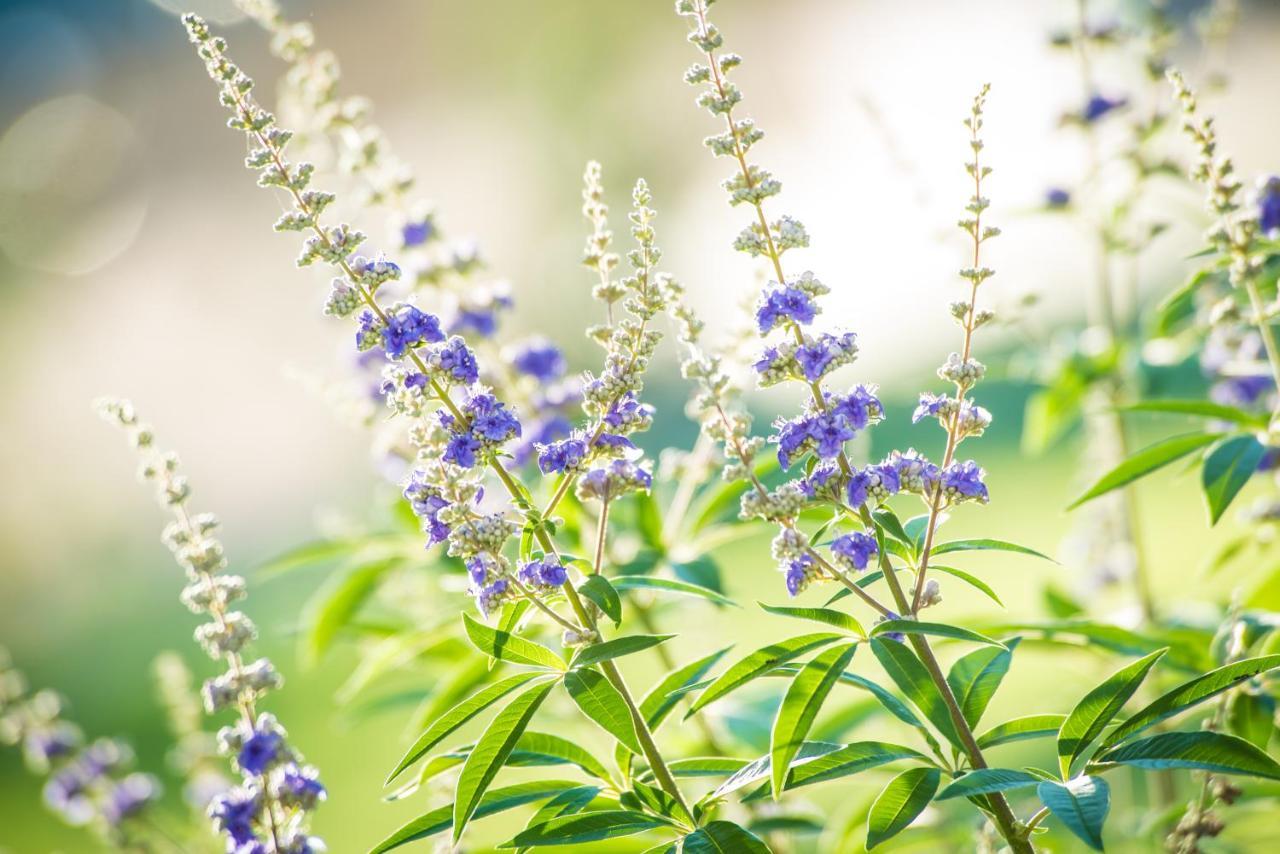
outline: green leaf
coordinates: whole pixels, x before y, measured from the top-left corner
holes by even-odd
[[[1051,781],[1041,782],[1037,788],[1037,793],[1044,804],[1067,828],[1089,846],[1099,851],[1103,850],[1102,829],[1110,807],[1110,789],[1106,781],[1098,777],[1082,776],[1073,779],[1064,784]]]
[[[955,728],[949,710],[925,667],[906,645],[890,639],[873,638],[871,642],[872,650],[884,669],[912,703],[938,730],[953,746],[962,747],[962,743]]]
[[[1270,655],[1237,662],[1217,669],[1189,681],[1162,696],[1124,722],[1103,739],[1101,747],[1107,748],[1120,743],[1147,728],[1257,675],[1280,666],[1280,655]]]
[[[621,600],[617,592],[607,578],[602,575],[591,575],[578,589],[579,593],[594,603],[614,622],[615,626],[620,625],[622,617]]]
[[[1006,647],[986,648],[976,650],[958,659],[948,673],[947,680],[970,728],[976,726],[1007,672],[1010,665],[1013,651],[1019,640],[1014,638]]]
[[[331,646],[339,631],[345,627],[374,592],[384,575],[404,562],[402,556],[393,556],[356,565],[346,572],[330,578],[305,606],[307,628],[304,636],[303,657],[308,664],[315,664]]]
[[[974,538],[957,540],[939,544],[932,548],[931,555],[935,556],[952,552],[963,551],[1000,551],[1021,554],[1035,557],[1054,562],[1052,558],[1031,548],[1014,543],[997,539],[987,538]]]
[[[636,575],[625,575],[614,579],[613,585],[616,590],[621,591],[640,589],[652,590],[657,592],[696,597],[720,605],[738,607],[736,603],[722,594],[708,588],[678,580],[652,576]]]
[[[783,664],[816,649],[844,639],[843,635],[832,633],[815,633],[799,636],[766,646],[752,653],[734,664],[704,690],[690,708],[686,718],[712,702]]]
[[[464,612],[463,619],[466,635],[477,649],[493,658],[507,662],[557,670],[562,672],[568,668],[563,659],[547,647],[506,632],[497,630],[475,620]]]
[[[1090,766],[1126,765],[1150,769],[1181,768],[1203,770],[1219,773],[1246,775],[1280,780],[1280,765],[1266,753],[1247,741],[1234,735],[1206,731],[1163,733],[1134,741],[1102,752],[1093,758]]]
[[[671,639],[675,635],[630,635],[583,647],[577,652],[571,662],[572,668],[585,668],[606,661],[645,650]]]
[[[930,564],[928,570],[944,573],[960,579],[983,593],[1001,607],[1005,607],[1002,601],[992,588],[982,580],[967,572],[949,566]]]
[[[807,664],[793,680],[779,708],[771,733],[770,747],[773,791],[776,800],[781,794],[784,780],[791,761],[799,751],[823,703],[855,653],[857,642],[826,649]]]
[[[920,767],[907,770],[893,778],[877,797],[871,807],[868,818],[867,849],[871,849],[894,836],[909,826],[928,804],[937,790],[941,777],[939,770],[931,767]]]
[[[636,512],[636,527],[646,545],[658,551],[666,551],[662,538],[662,514],[655,496],[650,492],[636,494],[634,499]]]
[[[1245,691],[1237,691],[1230,697],[1227,713],[1227,724],[1232,732],[1248,741],[1261,749],[1265,750],[1275,730],[1276,701],[1268,694],[1257,694]]]
[[[685,582],[704,589],[709,589],[717,593],[723,594],[723,584],[719,567],[715,560],[705,554],[697,558],[677,562],[668,560],[669,565],[677,580]]]
[[[1058,733],[1067,716],[1060,714],[1037,714],[1012,719],[989,729],[977,738],[978,745],[983,749],[1009,743],[1054,735]]]
[[[504,696],[533,679],[539,678],[542,674],[534,672],[524,672],[507,678],[486,687],[475,693],[433,722],[406,753],[384,782],[388,784],[439,742]]]
[[[1159,399],[1140,402],[1121,408],[1125,411],[1136,412],[1150,412],[1199,416],[1216,420],[1228,421],[1247,426],[1265,426],[1265,421],[1256,414],[1246,412],[1238,408],[1202,400]]]
[[[736,824],[722,820],[710,822],[687,836],[683,840],[681,850],[684,854],[770,854],[770,849],[758,837]]]
[[[871,632],[871,637],[879,637],[893,633],[929,635],[973,642],[1004,648],[1003,644],[982,634],[963,628],[946,624],[905,619],[885,620],[874,626]]]
[[[576,765],[589,774],[612,784],[608,769],[589,752],[574,741],[550,733],[527,731],[521,735],[507,764],[513,766],[541,766],[567,763]]]
[[[1137,452],[1106,474],[1090,489],[1066,509],[1073,509],[1092,499],[1124,486],[1161,468],[1221,438],[1221,433],[1196,432],[1177,436],[1157,442]]]
[[[580,783],[572,781],[545,780],[528,782],[492,790],[486,794],[474,812],[473,818],[480,818],[548,798],[579,787]],[[381,854],[405,844],[434,835],[450,828],[453,823],[453,805],[449,804],[430,811],[407,823],[372,849],[369,854]]]
[[[915,539],[906,531],[897,516],[887,507],[881,507],[871,512],[876,525],[886,534],[903,544],[913,553],[917,548]]]
[[[595,670],[577,669],[564,674],[565,688],[573,701],[585,715],[600,726],[635,755],[642,752],[629,710],[623,697],[607,678]]]
[[[826,624],[864,638],[866,634],[860,623],[853,617],[842,612],[826,608],[773,606],[768,605],[758,602],[759,606],[768,613],[800,619],[812,620]]]
[[[671,696],[673,692],[690,685],[703,678],[731,647],[725,647],[676,670],[666,676],[644,697],[639,707],[641,713],[651,730],[655,730],[671,712],[679,701],[679,695]]]
[[[968,797],[1023,788],[1039,784],[1042,780],[1039,776],[1023,771],[1013,769],[985,768],[971,771],[944,787],[937,797],[938,801],[959,797]]]
[[[1071,765],[1106,727],[1143,682],[1151,668],[1165,654],[1165,650],[1158,650],[1122,668],[1094,688],[1079,701],[1064,722],[1057,740],[1057,750],[1061,772],[1064,779],[1069,776]]]
[[[704,491],[699,501],[689,514],[694,519],[693,531],[700,531],[708,525],[717,521],[731,511],[736,514],[744,487],[740,481],[730,481],[708,490]],[[756,458],[754,469],[755,478],[763,478],[779,468],[776,457],[762,455]]]
[[[526,829],[534,827],[556,817],[580,813],[595,800],[602,790],[597,786],[586,785],[561,792],[541,806],[526,823]],[[520,851],[528,851],[526,847]]]
[[[1201,483],[1208,507],[1211,525],[1215,525],[1238,494],[1256,472],[1267,450],[1251,434],[1226,438],[1211,449],[1205,459],[1201,474]]]
[[[851,743],[813,757],[801,763],[793,763],[788,771],[784,787],[785,792],[804,786],[850,776],[866,770],[904,759],[926,760],[924,755],[914,749],[891,743],[867,741]],[[744,798],[744,802],[752,801],[769,793],[769,787],[761,787],[760,791]]]
[[[627,810],[602,810],[574,815],[558,817],[520,832],[512,840],[499,847],[510,848],[521,846],[567,845],[628,836],[670,824],[662,819],[639,812]]]
[[[364,538],[356,537],[347,539],[329,539],[310,542],[289,550],[268,560],[254,569],[254,577],[258,580],[266,580],[293,570],[312,565],[326,563],[351,554],[371,544]]]
[[[695,778],[704,777],[727,776],[735,774],[748,764],[747,760],[725,757],[694,757],[683,759],[676,759],[668,762],[668,766],[674,776]]]
[[[771,755],[765,755],[745,765],[713,792],[710,798],[721,798],[744,787],[769,778],[771,774]],[[823,742],[806,742],[792,761],[793,770],[818,757],[841,749],[843,745]]]
[[[456,844],[476,810],[484,793],[500,769],[506,762],[535,713],[550,691],[553,683],[546,683],[529,689],[521,694],[496,716],[485,731],[463,765],[456,788],[453,809],[453,839]]]

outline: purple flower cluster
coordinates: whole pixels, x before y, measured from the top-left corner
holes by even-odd
[[[955,462],[943,471],[941,480],[943,495],[952,503],[968,500],[975,500],[986,504],[989,498],[988,488],[983,481],[985,473],[973,460],[962,462]]]
[[[533,339],[520,346],[511,356],[511,362],[516,370],[541,382],[550,382],[559,378],[565,373],[567,365],[564,355],[558,347],[544,339]]]
[[[628,433],[646,429],[652,423],[654,408],[648,404],[641,403],[632,392],[628,392],[612,403],[602,420],[605,424],[618,431]]]
[[[851,507],[860,508],[870,500],[880,502],[897,493],[901,487],[897,467],[887,463],[868,465],[857,471],[851,476],[846,490],[848,503]]]
[[[819,575],[820,571],[811,555],[806,553],[789,562],[786,567],[784,577],[786,588],[790,596],[797,596],[807,588]]]
[[[1070,192],[1065,189],[1056,187],[1051,187],[1045,193],[1045,202],[1046,206],[1052,209],[1061,209],[1066,207],[1070,204],[1071,198]]]
[[[443,457],[445,461],[464,468],[475,467],[483,454],[521,435],[521,426],[515,415],[491,393],[481,392],[470,396],[462,408],[467,421],[461,425],[452,414],[442,411],[437,414],[441,424],[451,432]]]
[[[1271,176],[1261,183],[1257,199],[1259,228],[1262,233],[1272,236],[1280,231],[1280,176]]]
[[[855,437],[858,432],[883,417],[883,410],[871,387],[855,386],[847,395],[827,395],[825,409],[821,411],[809,411],[794,419],[777,421],[774,426],[777,432],[770,440],[778,445],[778,460],[783,468],[789,468],[793,461],[804,454],[811,452],[823,459],[832,459],[840,454],[846,442]]]
[[[573,428],[572,423],[563,415],[552,410],[547,414],[534,420],[528,428],[522,432],[522,440],[513,450],[513,455],[518,465],[523,465],[539,454],[540,447],[549,445],[571,435]]]
[[[594,499],[604,501],[608,501],[634,491],[644,491],[652,488],[652,476],[648,471],[633,461],[622,459],[615,459],[607,465],[590,470],[580,478],[577,487],[577,495],[582,500]]]
[[[257,776],[263,774],[278,763],[286,754],[283,736],[274,728],[255,728],[251,735],[243,742],[237,756],[237,763],[243,772]]]
[[[483,300],[459,307],[449,326],[449,331],[454,334],[473,333],[484,338],[492,337],[497,330],[499,311],[511,308],[513,304],[512,298],[503,293],[485,294]]]
[[[526,563],[522,566],[517,574],[519,579],[528,586],[536,588],[547,588],[560,587],[568,581],[568,573],[564,566],[553,555],[537,560]]]
[[[857,571],[865,571],[870,561],[878,552],[878,546],[874,537],[862,532],[855,532],[838,536],[830,545],[830,549],[839,562]]]
[[[1096,93],[1089,98],[1081,112],[1081,119],[1087,123],[1094,123],[1111,112],[1124,106],[1129,102],[1124,98],[1112,99]]]
[[[453,383],[464,385],[470,385],[478,381],[479,369],[477,360],[462,338],[457,336],[452,336],[443,344],[433,350],[430,356],[431,365],[439,370]]]
[[[401,228],[401,235],[403,246],[409,248],[424,245],[436,235],[437,230],[432,218],[428,216],[406,221]]]
[[[806,325],[813,321],[818,310],[817,306],[811,296],[803,290],[792,285],[777,287],[765,293],[756,311],[756,320],[759,331],[763,334],[768,333],[782,323],[788,322]]]
[[[857,351],[856,336],[852,331],[838,334],[824,333],[814,338],[807,337],[802,345],[787,344],[767,347],[761,357],[754,365],[763,385],[771,385],[788,378],[801,378],[808,382],[818,382],[828,373],[852,361]]]
[[[440,520],[439,515],[441,511],[450,506],[450,502],[445,500],[440,489],[432,484],[426,472],[422,470],[414,470],[402,493],[409,502],[415,515],[423,520],[423,528],[428,536],[428,546],[444,541],[449,536],[450,527]]]
[[[388,313],[385,325],[381,332],[382,344],[389,358],[398,359],[403,357],[408,350],[420,343],[433,343],[445,340],[439,320],[436,316],[424,312],[411,304],[401,304]],[[362,335],[364,327],[364,316],[362,315]]]
[[[507,602],[517,598],[518,594],[508,578],[501,577],[488,584],[475,587],[472,591],[479,611],[486,617]]]

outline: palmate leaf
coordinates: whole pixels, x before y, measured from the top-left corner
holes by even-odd
[[[851,660],[857,648],[857,642],[827,648],[804,666],[792,682],[780,706],[771,732],[770,747],[773,791],[775,799],[781,795],[784,779],[791,761],[802,745],[820,709],[840,675]]]
[[[1101,747],[1105,749],[1120,743],[1147,728],[1187,709],[1257,675],[1280,666],[1280,655],[1270,655],[1241,661],[1224,666],[1189,681],[1162,696],[1124,722],[1103,739]]]
[[[985,768],[971,771],[949,784],[938,793],[937,799],[942,800],[960,797],[969,797],[1011,790],[1038,785],[1043,778],[1029,772],[1013,769]]]
[[[620,657],[642,651],[662,643],[676,636],[674,635],[630,635],[594,644],[581,648],[571,661],[571,668],[585,668]]]
[[[716,700],[785,663],[812,651],[840,640],[844,640],[846,636],[834,633],[814,633],[799,636],[763,647],[734,664],[704,690],[690,708],[686,718]]]
[[[506,848],[577,844],[627,836],[670,825],[667,821],[645,813],[628,810],[602,810],[554,818],[520,832],[511,840],[499,847]]]
[[[578,592],[597,605],[605,615],[609,617],[616,626],[620,624],[622,619],[621,600],[617,592],[607,578],[602,575],[593,574],[578,588]]]
[[[468,638],[477,649],[493,658],[512,663],[564,671],[567,667],[565,661],[550,649],[534,642],[510,633],[492,628],[475,620],[469,614],[463,613],[464,627]]]
[[[1114,765],[1126,765],[1150,769],[1166,769],[1175,768],[1204,770],[1218,773],[1244,775],[1280,780],[1280,765],[1265,752],[1244,739],[1231,735],[1208,731],[1163,733],[1124,744],[1102,752],[1093,758],[1089,767],[1103,768]]]
[[[1067,716],[1060,714],[1038,714],[1016,718],[995,726],[977,737],[977,744],[983,749],[1009,743],[1049,736],[1056,736]]]
[[[1201,482],[1209,513],[1211,525],[1215,525],[1241,490],[1255,473],[1266,452],[1266,448],[1251,435],[1228,437],[1211,448],[1206,456],[1201,473]]]
[[[861,637],[866,637],[865,630],[855,618],[843,612],[828,608],[772,606],[760,602],[756,603],[765,611],[771,614],[799,619],[810,620],[823,623]]]
[[[871,849],[894,836],[909,826],[928,804],[937,790],[941,779],[940,770],[932,767],[919,767],[906,770],[893,778],[873,802],[868,817],[867,849]]]
[[[597,671],[586,669],[575,669],[565,674],[564,679],[565,688],[573,701],[583,713],[634,754],[642,753],[630,712],[621,694],[607,678]]]
[[[1072,509],[1094,498],[1126,485],[1198,450],[1222,438],[1222,433],[1194,432],[1159,441],[1137,452],[1106,474],[1083,495],[1067,508]]]
[[[533,716],[552,688],[552,682],[533,687],[522,693],[495,717],[472,750],[462,768],[455,791],[455,802],[453,806],[453,840],[456,844],[479,805],[481,798],[500,769],[504,765]]]
[[[1097,737],[1136,691],[1151,669],[1166,651],[1158,650],[1126,666],[1109,677],[1085,695],[1068,715],[1060,731],[1057,741],[1057,750],[1062,777],[1069,776],[1070,766]]]
[[[488,792],[474,811],[473,818],[480,818],[527,804],[550,798],[564,792],[578,788],[582,784],[572,781],[550,780],[540,780],[494,789]],[[449,804],[430,811],[409,822],[371,849],[370,854],[380,854],[411,842],[448,830],[453,825],[453,805]]]
[[[736,824],[722,820],[710,822],[692,833],[683,838],[681,850],[684,854],[770,854],[770,849],[755,835]]]
[[[890,634],[920,634],[974,642],[1004,648],[1002,643],[986,636],[968,629],[947,624],[900,619],[883,621],[872,628],[871,637],[878,637]]]
[[[532,680],[544,676],[536,672],[527,672],[514,675],[488,686],[472,695],[431,724],[409,749],[384,782],[389,783],[438,743],[501,698]]]
[[[1011,662],[1013,651],[1020,639],[1014,638],[1004,647],[985,648],[976,650],[962,657],[955,662],[948,673],[947,680],[969,726],[976,726],[1007,672]]]
[[[1082,776],[1071,780],[1064,784],[1053,781],[1046,781],[1039,784],[1037,793],[1044,804],[1068,829],[1088,845],[1099,851],[1103,850],[1102,829],[1110,807],[1110,786],[1100,777]]]
[[[891,743],[866,741],[850,743],[807,759],[800,763],[793,762],[786,777],[784,790],[789,791],[796,788],[854,775],[866,770],[905,759],[926,760],[925,756],[914,749]],[[767,796],[770,791],[770,786],[762,786],[743,799],[744,804]]]
[[[685,596],[700,598],[718,605],[733,607],[738,607],[737,603],[715,590],[685,581],[645,575],[624,575],[614,579],[612,583],[614,588],[619,591],[635,590],[639,589]]]
[[[925,667],[906,645],[891,639],[873,638],[870,643],[873,652],[885,670],[910,701],[938,730],[955,747],[963,746],[947,707]]]

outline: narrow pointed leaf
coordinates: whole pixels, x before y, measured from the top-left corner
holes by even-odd
[[[914,749],[891,743],[867,741],[851,743],[791,766],[784,787],[786,791],[805,786],[854,775],[866,770],[905,759],[925,760],[924,755]],[[742,800],[746,803],[768,795],[769,787],[763,786],[757,791]]]
[[[816,649],[844,639],[844,635],[833,633],[815,633],[799,636],[766,646],[752,653],[734,664],[704,690],[691,707],[687,717],[712,702],[783,664]]]
[[[1123,411],[1138,412],[1149,412],[1198,416],[1221,421],[1228,421],[1247,426],[1265,426],[1265,422],[1256,415],[1234,407],[1203,400],[1160,399],[1144,401],[1123,407]]]
[[[977,737],[978,746],[984,749],[1003,744],[1049,736],[1057,734],[1067,716],[1060,714],[1038,714],[1016,718],[993,727]]]
[[[722,820],[710,822],[684,838],[681,850],[684,854],[770,854],[770,849],[758,837],[736,824]]]
[[[1110,807],[1110,787],[1101,777],[1081,776],[1064,784],[1050,781],[1040,782],[1037,792],[1042,802],[1063,825],[1093,849],[1103,851],[1102,829]]]
[[[495,629],[475,620],[470,615],[463,613],[463,620],[466,633],[473,645],[482,652],[494,658],[512,663],[553,669],[563,671],[567,667],[563,659],[548,648],[513,634]]]
[[[520,695],[494,718],[464,763],[456,788],[453,809],[453,839],[456,844],[476,810],[486,790],[515,747],[521,735],[552,688],[552,682],[533,687]]]
[[[1014,769],[986,768],[971,771],[943,788],[937,795],[938,800],[973,796],[1017,789],[1036,785],[1041,782],[1041,778],[1031,773]]]
[[[904,619],[883,621],[872,628],[871,636],[876,637],[894,633],[909,634],[920,634],[974,642],[1004,648],[1000,642],[974,631],[946,624]]]
[[[694,778],[705,777],[730,776],[740,771],[748,764],[748,760],[726,757],[694,757],[683,759],[676,759],[668,762],[668,766],[674,776]]]
[[[866,636],[865,631],[859,622],[852,616],[842,612],[827,608],[805,607],[772,606],[758,603],[762,609],[771,614],[820,622],[862,637]]]
[[[872,804],[868,818],[867,849],[871,849],[896,835],[910,825],[927,806],[939,786],[941,775],[938,769],[930,767],[920,767],[907,770],[892,779]]]
[[[1064,778],[1068,776],[1071,765],[1104,729],[1143,682],[1150,670],[1164,654],[1165,650],[1159,650],[1126,666],[1109,677],[1082,698],[1065,720],[1057,740],[1057,750],[1061,772]]]
[[[771,757],[766,755],[745,765],[714,791],[711,797],[720,798],[744,787],[769,778],[771,771]],[[841,744],[816,742],[806,742],[792,761],[792,767],[796,768],[809,761],[842,748]]]
[[[630,635],[583,647],[573,658],[571,664],[572,668],[584,668],[606,661],[645,650],[671,639],[675,635]]]
[[[604,810],[559,817],[521,831],[512,840],[500,847],[511,848],[522,846],[569,845],[629,836],[659,827],[670,826],[668,822],[641,812],[626,810]]]
[[[332,645],[339,632],[349,624],[363,605],[375,591],[384,575],[404,563],[404,558],[398,555],[358,564],[346,572],[329,579],[306,605],[307,623],[302,653],[305,661],[312,664],[319,660]]]
[[[1220,773],[1245,775],[1280,780],[1280,765],[1266,753],[1244,739],[1231,735],[1207,731],[1163,733],[1131,742],[1103,752],[1093,758],[1092,763],[1100,767],[1119,764],[1151,769],[1181,768],[1203,770]]]
[[[619,625],[622,619],[621,600],[616,589],[603,575],[592,575],[578,588],[578,592],[600,607],[601,611],[611,619],[615,625]]]
[[[581,812],[596,799],[602,790],[597,786],[588,786],[579,787],[561,792],[541,806],[530,818],[526,825],[526,829],[539,825],[557,817],[576,814]],[[526,851],[527,847],[519,850]]]
[[[720,593],[712,589],[684,581],[653,576],[635,575],[626,575],[614,579],[612,583],[616,591],[623,591],[641,589],[700,598],[718,605],[738,607],[737,603]]]
[[[576,742],[550,733],[530,731],[526,731],[520,737],[507,763],[512,766],[535,766],[567,763],[576,765],[589,774],[607,782],[612,783],[608,770],[600,760]]]
[[[1250,434],[1225,439],[1210,450],[1205,459],[1201,474],[1201,481],[1209,512],[1211,526],[1215,525],[1240,491],[1255,473],[1266,452],[1265,447]]]
[[[605,676],[594,670],[578,669],[565,673],[564,684],[571,698],[583,713],[616,739],[634,754],[640,754],[641,750],[629,709],[620,693]]]
[[[1072,509],[1092,499],[1128,484],[1210,444],[1222,437],[1221,433],[1196,432],[1177,436],[1160,441],[1137,452],[1105,475],[1083,495],[1067,508]]]
[[[840,675],[851,660],[857,648],[857,642],[826,649],[807,664],[793,680],[780,706],[772,729],[770,746],[773,790],[775,799],[781,795],[784,780],[791,761],[799,751],[820,709]]]
[[[641,713],[651,730],[655,730],[673,710],[680,699],[679,695],[671,696],[673,692],[690,685],[702,679],[731,647],[725,647],[678,669],[664,677],[644,698],[639,706]]]
[[[432,723],[407,752],[386,780],[388,784],[439,742],[497,701],[519,687],[542,675],[535,672],[527,672],[514,675],[486,687],[472,695]]]
[[[988,538],[975,538],[958,540],[942,543],[934,546],[931,551],[931,555],[935,556],[952,552],[969,551],[1000,551],[1026,555],[1054,562],[1052,558],[1040,552],[1025,546],[1003,540]]]
[[[1185,683],[1162,696],[1124,722],[1104,738],[1101,747],[1106,748],[1118,744],[1151,726],[1198,704],[1250,678],[1280,666],[1280,655],[1270,655],[1241,661],[1219,668]]]
[[[1018,639],[1013,639],[1005,648],[999,647],[978,649],[958,659],[948,673],[947,680],[970,728],[976,726],[1008,670]]]
[[[938,730],[953,746],[963,747],[949,711],[925,667],[906,645],[891,639],[873,638],[871,642],[872,651],[886,671],[911,702]]]

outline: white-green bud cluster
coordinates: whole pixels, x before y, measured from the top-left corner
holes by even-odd
[[[744,520],[759,518],[766,521],[779,522],[795,518],[803,507],[806,499],[798,484],[789,481],[775,490],[763,493],[757,490],[749,490],[742,495],[739,517]]]

